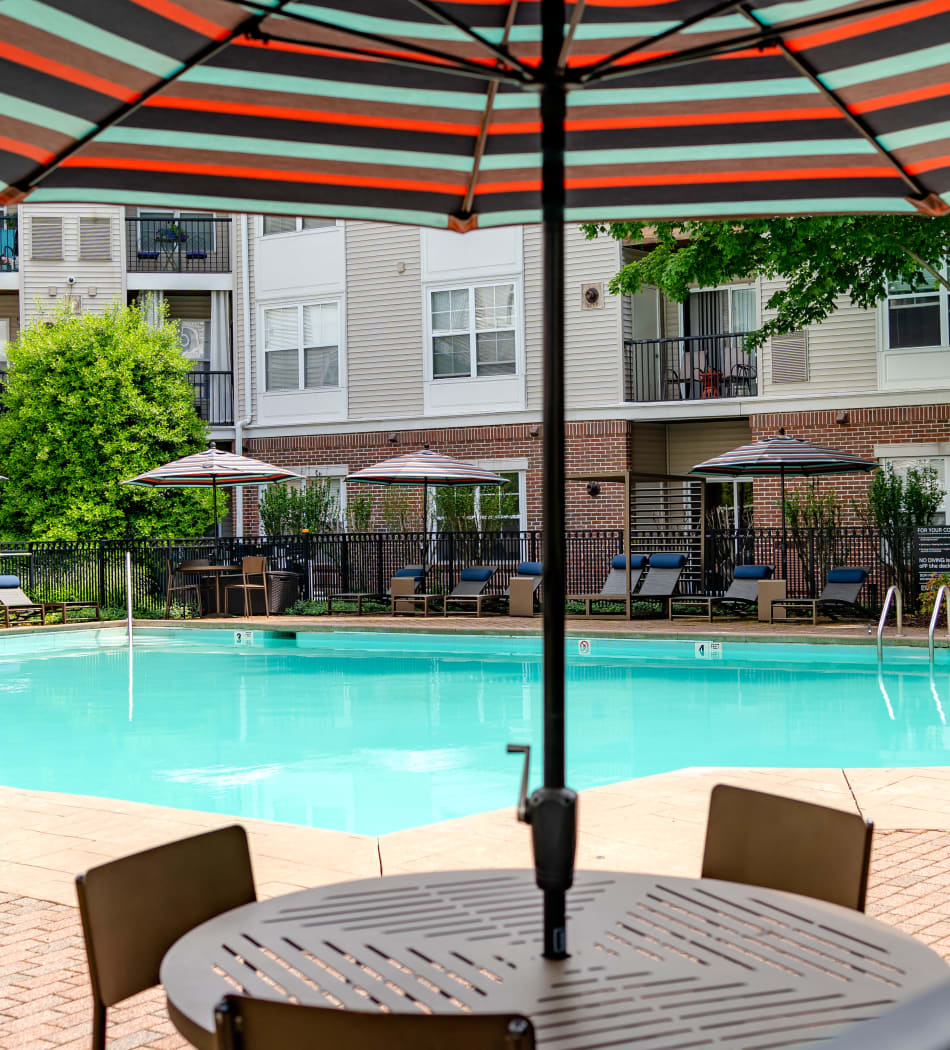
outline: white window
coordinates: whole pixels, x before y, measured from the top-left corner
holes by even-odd
[[[265,387],[267,392],[308,390],[340,386],[340,343],[339,302],[329,302],[263,309],[263,331]]]
[[[912,285],[902,280],[888,281],[886,302],[887,318],[887,346],[891,349],[934,347],[947,345],[947,291],[932,274],[921,270],[918,280]]]
[[[262,236],[269,236],[337,226],[335,220],[331,220],[307,217],[299,217],[275,215],[264,215],[262,222]]]
[[[507,478],[507,485],[493,485],[446,487],[430,491],[429,517],[436,531],[519,531],[523,528],[524,514],[524,471],[499,471],[500,476]]]
[[[690,336],[698,336],[748,332],[756,329],[756,296],[754,286],[728,286],[723,288],[690,292],[687,304]]]
[[[216,249],[216,219],[215,212],[163,209],[138,209],[138,252],[167,252],[171,248],[180,247],[181,254],[195,258],[213,254]]]
[[[467,287],[433,290],[429,293],[432,365],[432,379],[515,375],[517,370],[516,307],[514,282]]]
[[[931,468],[936,471],[937,482],[944,494],[940,505],[931,524],[936,525],[943,525],[950,521],[950,495],[947,490],[948,469],[950,457],[937,455],[921,455],[919,456],[899,456],[881,459],[881,467],[891,467],[896,475],[906,483],[908,472],[913,469],[918,470],[925,468]]]
[[[333,520],[327,524],[332,532],[341,527],[345,532],[346,514],[346,494],[345,477],[349,472],[348,467],[326,466],[305,466],[297,469],[302,476],[279,484],[301,492],[317,478],[327,484],[327,492],[331,502],[330,513]],[[257,486],[258,500],[262,499],[271,486]],[[266,532],[263,521],[258,517],[258,534],[264,536]]]

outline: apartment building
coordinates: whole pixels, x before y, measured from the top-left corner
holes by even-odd
[[[7,368],[3,347],[23,326],[54,314],[65,305],[76,313],[102,313],[115,303],[126,303],[146,294],[166,304],[169,316],[178,323],[183,352],[192,362],[191,378],[197,410],[210,426],[212,437],[229,440],[233,432],[232,287],[232,219],[230,215],[131,207],[91,205],[26,205],[7,211],[0,219],[0,368]]]
[[[464,234],[372,223],[154,210],[130,207],[24,205],[0,225],[0,343],[65,300],[75,311],[94,311],[150,293],[164,299],[182,334],[183,351],[192,359],[196,404],[217,442],[313,476],[330,477],[343,505],[353,496],[342,479],[356,469],[426,444],[507,475],[504,501],[486,491],[477,505],[511,527],[534,528],[541,524],[541,259],[538,227],[515,227]],[[608,281],[633,250],[608,239],[589,241],[573,226],[567,234],[565,290],[568,473],[586,477],[625,471],[641,475],[684,475],[696,462],[778,429],[892,464],[899,470],[928,464],[950,479],[950,305],[946,289],[935,282],[918,291],[892,284],[877,308],[863,311],[846,302],[823,324],[773,339],[759,353],[747,353],[740,335],[759,323],[775,285],[763,279],[695,292],[684,305],[669,302],[651,288],[632,298],[609,295]],[[605,485],[595,500],[579,480],[568,488],[569,526],[609,527],[621,523],[620,486]],[[778,521],[777,482],[756,480],[752,500],[757,524]],[[233,525],[253,533],[258,527],[256,491],[236,492]],[[840,489],[848,502],[862,500],[869,479],[856,476],[824,480]],[[711,485],[709,502],[726,495]]]

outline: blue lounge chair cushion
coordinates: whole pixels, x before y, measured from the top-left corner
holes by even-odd
[[[0,589],[5,588],[18,588],[22,585],[19,577],[15,575],[0,575]]]
[[[768,565],[740,565],[735,568],[734,579],[769,579],[772,575],[773,571],[773,567]]]
[[[647,559],[645,555],[631,555],[630,562],[631,569],[643,569]],[[611,563],[612,569],[625,569],[626,565],[625,556],[621,554],[613,557]]]
[[[543,567],[541,562],[531,561],[524,561],[518,564],[516,572],[518,576],[539,576],[543,574]]]
[[[400,578],[420,578],[423,574],[422,568],[408,567],[406,568],[402,568],[396,571],[395,577]]]
[[[830,570],[827,577],[827,583],[862,583],[866,580],[868,573],[866,569],[862,568],[836,568]]]
[[[651,568],[680,568],[686,563],[686,555],[682,553],[657,553],[650,556],[649,563]]]
[[[472,567],[461,570],[460,579],[464,581],[487,581],[493,576],[495,569],[491,567]]]

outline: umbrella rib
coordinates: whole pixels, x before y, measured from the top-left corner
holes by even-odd
[[[878,0],[872,3],[843,12],[812,16],[780,27],[773,27],[739,35],[731,39],[685,49],[671,55],[664,55],[629,66],[617,68],[612,55],[610,59],[611,65],[586,69],[576,78],[578,83],[585,85],[609,79],[615,79],[687,64],[750,47],[764,48],[781,40],[781,34],[813,28],[859,16],[906,6],[908,0]],[[636,50],[680,30],[685,22],[672,30],[632,45],[630,50]],[[733,0],[721,6],[735,8],[739,0]],[[719,9],[712,9],[701,17],[709,17]]]
[[[892,166],[913,192],[914,196],[923,199],[927,198],[931,192],[916,178],[907,171],[904,167],[880,142],[867,123],[851,111],[847,105],[836,93],[826,85],[819,74],[807,60],[792,52],[781,34],[775,42],[786,60],[802,75],[811,82],[851,125],[855,131],[873,147],[878,154]],[[765,28],[747,3],[739,3],[738,8],[747,19],[760,28]]]
[[[511,25],[513,21],[511,16],[512,8],[517,8],[518,0],[511,0],[503,38],[501,45],[495,45],[461,20],[430,0],[410,0],[414,4],[441,21],[459,30],[500,59],[522,70],[530,79],[534,79],[534,73],[529,67],[511,53],[507,46]]]
[[[583,17],[586,0],[575,0],[570,22],[564,37],[558,60],[558,68],[563,71],[567,68],[569,56],[577,29]]]
[[[473,163],[459,216],[465,218],[471,214],[475,191],[480,171],[481,163],[487,143],[489,123],[493,110],[498,88],[498,80],[493,80],[488,87],[486,98],[473,155]],[[519,0],[510,0],[502,41],[503,45],[507,44],[517,11]]]
[[[223,39],[210,41],[169,77],[161,79],[133,100],[118,107],[102,122],[64,148],[49,161],[41,164],[23,179],[13,185],[25,195],[58,168],[63,162],[101,134],[138,109],[150,98],[179,79],[186,73],[207,61],[231,44],[234,39],[253,31],[265,15],[256,14],[240,22]],[[267,13],[275,13],[290,0],[278,0],[276,6],[269,8]]]
[[[226,0],[233,5],[261,12],[261,18],[277,14],[282,18],[315,28],[325,29],[401,51],[410,51],[418,55],[437,59],[441,62],[456,63],[456,68],[468,71],[475,76],[502,79],[522,85],[531,82],[521,70],[521,63],[517,63],[518,70],[488,70],[469,60],[413,42],[350,27],[327,20],[310,17],[296,12],[282,10],[278,12],[255,0]],[[316,43],[304,40],[296,40],[291,42],[328,50],[342,50],[346,53],[354,53],[331,43]],[[380,60],[395,61],[388,55],[368,50],[363,54]],[[262,30],[262,36],[275,36],[266,30]],[[429,71],[433,68],[431,63],[423,63]]]

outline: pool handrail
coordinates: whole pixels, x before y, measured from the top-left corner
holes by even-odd
[[[892,585],[888,588],[878,624],[877,635],[877,660],[879,667],[883,660],[883,635],[892,599],[896,598],[897,637],[902,637],[903,600],[901,592],[897,585]]]
[[[950,640],[950,588],[943,583],[938,589],[935,600],[928,631],[928,656],[930,668],[934,665],[935,634],[940,612],[942,599],[947,605],[947,635]]]

